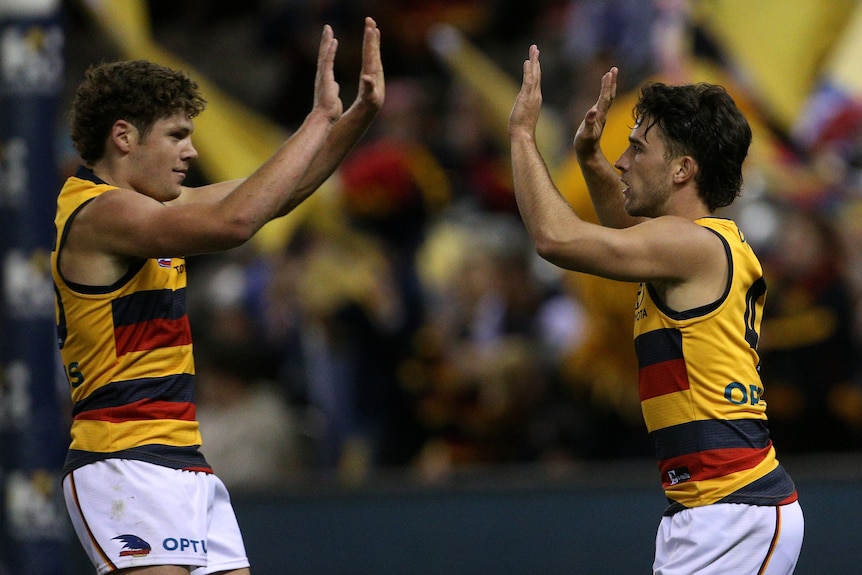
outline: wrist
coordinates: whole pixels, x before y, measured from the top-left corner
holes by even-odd
[[[381,108],[382,106],[375,103],[364,98],[358,97],[353,103],[348,110],[352,114],[369,121],[375,117]]]
[[[336,122],[338,118],[333,116],[333,114],[317,107],[314,107],[306,117],[305,124],[310,125],[321,123],[330,126]]]
[[[510,127],[509,132],[510,141],[536,142],[535,131],[530,129],[524,128],[514,128]]]
[[[598,145],[586,147],[580,147],[576,145],[575,148],[575,153],[579,164],[589,166],[595,164],[602,164],[606,161],[604,155],[601,149]]]

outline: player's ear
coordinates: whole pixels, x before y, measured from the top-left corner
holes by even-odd
[[[134,125],[125,120],[119,119],[112,125],[110,135],[110,141],[123,152],[127,153],[130,150],[132,143],[137,141],[138,132]]]
[[[685,155],[674,160],[672,164],[673,168],[673,180],[675,184],[682,184],[694,178],[698,168],[698,165],[692,156]]]

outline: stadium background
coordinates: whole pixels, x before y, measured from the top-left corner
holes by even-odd
[[[199,358],[205,451],[232,490],[256,574],[277,573],[286,564],[303,573],[626,573],[646,570],[662,500],[637,411],[630,340],[630,286],[554,271],[531,258],[519,229],[509,188],[504,127],[528,44],[542,47],[546,109],[539,137],[561,189],[585,217],[591,217],[585,191],[567,146],[578,118],[595,97],[598,77],[611,64],[621,66],[622,91],[609,122],[610,133],[624,134],[630,118],[631,89],[644,79],[721,82],[745,109],[756,131],[743,194],[733,212],[765,262],[773,316],[764,319],[764,376],[778,454],[799,484],[808,527],[798,573],[857,572],[860,555],[862,408],[859,356],[862,231],[859,226],[862,11],[856,1],[547,1],[530,3],[441,0],[416,3],[258,0],[245,2],[98,0],[71,2],[5,0],[0,7],[3,112],[0,127],[0,197],[4,300],[0,354],[0,478],[3,486],[0,573],[89,573],[65,525],[56,480],[65,440],[66,397],[55,356],[44,265],[56,188],[76,163],[62,115],[87,64],[119,58],[148,58],[192,72],[210,105],[197,121],[198,183],[245,175],[267,157],[309,109],[316,39],[323,22],[332,23],[340,40],[337,74],[346,104],[354,94],[361,18],[372,14],[382,27],[388,93],[382,116],[341,172],[293,217],[270,226],[248,248],[189,261]],[[605,142],[610,157],[625,141]]]

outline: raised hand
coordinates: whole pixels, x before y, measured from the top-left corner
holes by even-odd
[[[343,105],[339,97],[340,87],[334,76],[334,61],[338,45],[338,41],[334,36],[331,26],[327,24],[324,27],[319,49],[315,82],[313,108],[325,114],[333,123],[339,119],[343,110]]]
[[[375,21],[371,17],[366,17],[363,39],[362,58],[362,68],[360,76],[359,88],[356,101],[358,105],[368,106],[374,113],[382,107],[385,97],[385,81],[380,50],[380,31]]]
[[[541,80],[541,69],[539,61],[539,48],[534,44],[529,47],[529,58],[523,63],[523,74],[522,85],[510,115],[508,128],[510,137],[519,136],[527,136],[534,139],[542,103]]]
[[[579,155],[589,155],[597,151],[602,134],[607,118],[607,114],[616,95],[618,68],[614,67],[604,74],[601,80],[600,94],[597,101],[587,112],[575,135],[574,142],[575,151]]]

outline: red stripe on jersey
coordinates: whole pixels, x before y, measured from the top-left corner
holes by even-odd
[[[680,358],[657,363],[639,368],[639,393],[641,401],[689,389],[689,379],[684,359]]]
[[[718,449],[689,454],[661,461],[659,465],[662,476],[662,484],[664,488],[670,487],[671,483],[668,475],[668,471],[686,468],[690,476],[690,481],[701,481],[724,476],[755,467],[768,455],[771,445],[761,449],[739,448]]]
[[[133,352],[150,350],[160,348],[180,346],[191,344],[192,340],[188,319],[186,315],[176,319],[155,319],[129,325],[115,327],[114,334],[117,357]]]
[[[196,416],[196,408],[194,403],[188,402],[178,402],[156,401],[145,399],[125,405],[85,411],[75,416],[74,420],[94,420],[115,423],[127,421],[173,419],[177,420],[194,421]]]

